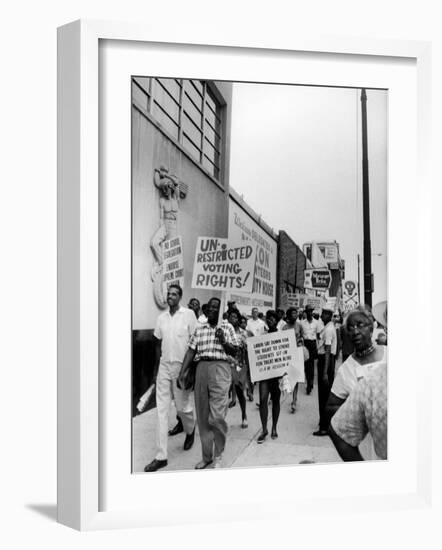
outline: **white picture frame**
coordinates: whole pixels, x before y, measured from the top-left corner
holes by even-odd
[[[236,51],[279,51],[283,60],[285,52],[303,52],[320,56],[374,56],[385,59],[408,58],[416,63],[418,125],[416,138],[419,185],[417,192],[421,206],[431,199],[431,187],[428,174],[429,126],[431,107],[429,99],[431,52],[430,43],[366,39],[350,37],[320,37],[284,36],[269,45],[264,37],[255,40],[229,37],[214,43],[204,40],[200,42],[184,30],[170,35],[160,27],[155,31],[136,24],[95,21],[76,21],[59,29],[58,38],[58,522],[82,530],[146,526],[182,522],[209,521],[212,515],[196,497],[193,510],[200,509],[200,516],[171,512],[166,518],[163,506],[147,505],[142,508],[121,507],[103,511],[100,501],[101,466],[100,401],[100,381],[101,359],[99,347],[101,326],[100,304],[101,296],[100,230],[99,117],[100,112],[99,91],[99,50],[101,41],[124,41],[127,45],[139,43],[206,48],[209,56],[214,47],[227,48],[234,56]],[[431,405],[427,397],[417,389],[416,428],[417,432],[416,483],[413,491],[353,497],[350,493],[335,500],[329,497],[324,505],[338,504],[343,511],[352,509],[356,501],[361,510],[426,506],[431,498],[430,433],[425,421]],[[301,501],[304,512],[320,508],[325,495]],[[261,518],[263,501],[250,504],[243,516],[249,518]],[[429,254],[423,252],[418,276],[428,277],[431,270]],[[420,209],[419,239],[429,238],[429,228]],[[233,507],[223,515],[223,520],[238,519],[238,508]],[[290,494],[280,498],[292,506],[300,506]],[[417,291],[418,304],[424,308],[424,295]],[[428,380],[430,364],[423,367],[423,378]],[[237,474],[233,472],[221,472],[221,476]]]

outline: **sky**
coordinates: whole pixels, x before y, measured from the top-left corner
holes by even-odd
[[[230,173],[230,184],[263,219],[277,232],[281,229],[285,230],[299,246],[311,240],[335,240],[339,243],[341,257],[346,261],[346,279],[357,280],[357,254],[361,257],[360,275],[363,280],[362,187],[361,124],[360,90],[342,88],[234,83],[233,90]],[[367,111],[372,257],[375,290],[373,296],[373,304],[387,298],[387,123],[388,93],[383,90],[367,90]]]

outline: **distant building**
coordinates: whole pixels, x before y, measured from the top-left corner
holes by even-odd
[[[335,297],[340,295],[341,291],[342,283],[345,273],[345,262],[340,258],[339,245],[337,241],[332,240],[328,241],[313,241],[303,244],[303,251],[312,266],[317,268],[326,267],[331,271],[331,283],[328,291],[330,297]]]

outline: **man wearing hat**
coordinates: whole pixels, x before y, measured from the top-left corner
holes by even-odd
[[[317,335],[319,327],[319,323],[313,316],[313,312],[314,308],[308,304],[305,308],[305,313],[306,317],[300,321],[301,333],[304,345],[307,349],[309,353],[309,358],[304,364],[306,383],[306,393],[310,394],[313,388],[314,372],[314,363],[317,356]]]
[[[329,422],[326,413],[326,405],[330,391],[334,378],[335,362],[335,358],[337,347],[337,340],[336,329],[332,320],[334,310],[333,306],[326,305],[322,309],[321,317],[323,326],[319,333],[318,344],[318,392],[319,414],[319,429],[312,434],[318,436],[324,436],[328,435]]]

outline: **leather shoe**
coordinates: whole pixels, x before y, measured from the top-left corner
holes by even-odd
[[[184,429],[182,424],[180,420],[175,426],[175,427],[170,430],[169,429],[168,435],[170,436],[174,436],[179,434],[183,432],[184,430]]]
[[[195,469],[198,470],[204,469],[208,467],[211,463],[212,465],[213,460],[208,461],[210,462],[204,462],[206,461],[202,460],[195,465]]]
[[[263,431],[258,437],[257,439],[257,443],[260,444],[264,442],[268,434],[268,432],[267,431]]]
[[[154,472],[161,468],[165,467],[168,463],[167,459],[162,460],[154,459],[151,463],[145,466],[144,471],[145,472]]]
[[[314,436],[327,436],[329,435],[327,430],[326,430],[321,429],[314,432],[313,433]]]
[[[191,434],[187,434],[184,443],[184,447],[182,448],[186,451],[191,449],[194,443],[195,433],[195,428]]]

